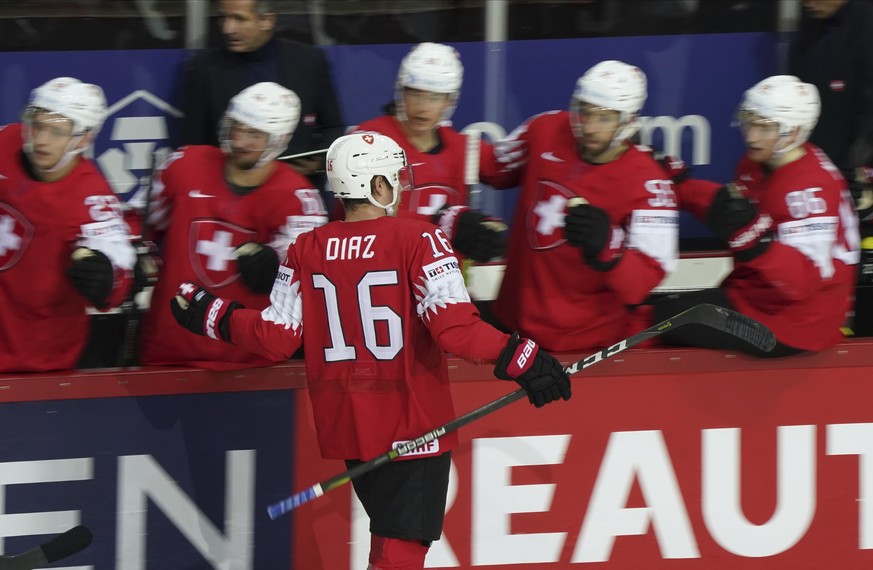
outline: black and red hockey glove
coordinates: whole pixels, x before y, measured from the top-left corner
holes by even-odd
[[[609,218],[605,211],[589,204],[583,198],[569,199],[564,228],[565,236],[570,244],[581,249],[584,261],[595,270],[603,272],[611,270],[619,261],[623,252],[624,232],[621,228],[613,227]]]
[[[508,225],[498,219],[487,216],[480,212],[465,206],[454,206],[441,209],[433,218],[433,222],[439,226],[457,251],[466,257],[481,263],[487,262],[504,254],[506,247],[506,240],[505,233]]]
[[[278,255],[272,247],[254,242],[246,242],[236,248],[237,264],[240,275],[244,285],[252,292],[258,294],[267,294],[271,292],[278,271],[279,263]]]
[[[98,308],[104,308],[107,300],[111,293],[115,282],[114,269],[108,257],[101,251],[79,246],[71,255],[72,264],[67,270],[67,274],[77,292]]]
[[[569,400],[571,396],[570,380],[559,361],[538,346],[533,340],[521,338],[516,331],[511,336],[498,358],[494,371],[495,377],[505,380],[513,380],[526,390],[530,403],[539,408],[546,404],[560,399]]]
[[[726,242],[736,261],[743,262],[751,261],[765,252],[773,240],[773,221],[769,214],[760,214],[757,207],[734,184],[727,184],[717,191],[707,213],[707,223],[717,237]]]
[[[180,285],[176,295],[170,302],[170,307],[174,317],[179,324],[192,332],[218,340],[231,341],[229,326],[230,316],[235,309],[244,307],[240,303],[217,297],[205,289],[201,288],[190,282],[185,282]]]

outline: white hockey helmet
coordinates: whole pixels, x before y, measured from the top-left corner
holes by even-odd
[[[57,77],[34,89],[31,93],[25,113],[25,119],[39,109],[60,115],[72,121],[74,135],[81,135],[91,131],[96,134],[102,125],[106,115],[106,101],[103,90],[98,85],[84,83],[77,79],[69,77]]]
[[[577,80],[572,98],[571,109],[571,125],[576,135],[580,136],[578,121],[574,121],[575,115],[574,111],[578,106],[586,103],[601,108],[620,112],[620,124],[612,143],[616,144],[632,136],[639,128],[637,117],[647,99],[647,81],[644,72],[638,67],[614,60],[605,60],[593,66]]]
[[[404,88],[408,88],[449,95],[451,104],[441,118],[448,121],[454,111],[459,96],[463,78],[463,67],[459,54],[455,48],[447,45],[429,42],[425,42],[414,46],[401,62],[395,84],[395,100],[398,117],[405,120],[405,111],[402,97]]]
[[[286,147],[298,123],[301,112],[301,104],[298,96],[292,91],[273,82],[261,82],[246,88],[233,97],[229,103],[222,122],[219,138],[224,152],[230,152],[230,127],[235,123],[244,125],[262,132],[268,135],[268,143],[255,167],[260,167],[277,157]]]
[[[737,113],[740,124],[744,125],[748,120],[755,118],[773,121],[779,126],[779,139],[790,136],[799,127],[796,139],[789,144],[775,151],[777,155],[784,153],[803,144],[809,137],[819,118],[821,105],[818,89],[814,85],[800,81],[796,76],[784,75],[776,75],[764,79],[746,91]]]
[[[104,92],[98,85],[85,83],[71,77],[57,77],[32,90],[23,115],[23,126],[22,135],[24,152],[32,158],[33,148],[33,121],[38,113],[43,112],[71,121],[73,128],[72,132],[73,138],[68,142],[65,152],[54,166],[45,170],[47,172],[57,172],[70,163],[73,158],[87,151],[93,144],[105,119],[107,110]]]
[[[372,204],[390,211],[396,203],[399,192],[412,189],[412,171],[407,165],[406,155],[402,148],[390,137],[377,133],[366,133],[345,135],[335,140],[329,148],[326,157],[326,171],[328,180],[335,195],[341,199],[368,199]],[[393,189],[394,198],[389,206],[378,203],[372,195],[371,182],[376,176],[384,176]]]

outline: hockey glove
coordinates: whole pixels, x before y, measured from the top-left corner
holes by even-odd
[[[506,245],[505,232],[508,226],[499,219],[489,217],[476,210],[471,209],[465,206],[454,206],[441,209],[433,218],[434,223],[440,226],[443,232],[450,240],[453,247],[466,257],[481,263],[487,262],[494,258],[502,256],[505,251]]]
[[[620,259],[623,252],[623,244],[624,232],[619,228],[613,228],[609,218],[605,211],[589,204],[582,198],[573,198],[568,201],[568,208],[565,220],[565,236],[570,244],[581,249],[584,261],[595,270],[603,272],[608,271],[614,267]]]
[[[669,155],[663,155],[655,159],[661,166],[666,175],[676,184],[680,184],[690,177],[691,169],[681,158]]]
[[[521,338],[517,332],[512,334],[507,344],[499,356],[494,371],[495,377],[505,380],[514,380],[527,392],[529,401],[538,408],[546,404],[560,399],[569,400],[571,396],[570,380],[559,361],[538,346],[533,340]]]
[[[747,262],[756,258],[766,251],[773,239],[772,218],[767,214],[759,214],[757,207],[733,184],[727,184],[717,191],[707,213],[707,223],[718,238],[726,242],[736,261]]]
[[[114,270],[111,262],[105,254],[99,251],[84,247],[79,247],[71,254],[72,264],[67,270],[67,275],[71,280],[74,288],[85,298],[91,302],[98,308],[105,308],[105,302],[112,292],[114,281]]]
[[[238,308],[244,308],[239,303],[215,296],[208,291],[189,282],[185,282],[180,285],[176,296],[170,300],[170,307],[174,317],[180,325],[197,334],[207,336],[213,339],[231,342],[229,326],[231,312]]]
[[[278,271],[279,263],[278,255],[272,247],[252,242],[245,242],[235,250],[239,272],[244,285],[251,291],[257,294],[266,294],[270,293]]]

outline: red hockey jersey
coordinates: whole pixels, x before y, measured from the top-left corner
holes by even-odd
[[[510,232],[506,270],[493,312],[503,324],[533,339],[549,351],[575,351],[610,345],[627,336],[635,324],[629,306],[641,303],[666,275],[675,269],[678,253],[678,215],[672,181],[666,180],[662,169],[647,150],[631,146],[615,161],[595,165],[581,160],[576,153],[576,141],[571,131],[567,112],[550,112],[533,117],[496,145],[496,151],[506,173],[513,174],[521,189]],[[613,225],[613,238],[623,239],[625,250],[618,264],[606,272],[595,271],[583,261],[581,250],[567,243],[563,230],[567,200],[578,195],[607,213]]]
[[[803,350],[819,350],[835,345],[842,337],[840,328],[845,322],[850,307],[860,254],[860,241],[857,216],[845,181],[840,172],[820,149],[807,142],[803,157],[771,171],[745,157],[739,162],[735,175],[735,184],[752,200],[758,203],[759,212],[772,218],[777,240],[763,254],[749,262],[738,264],[722,284],[736,309],[768,326],[780,342]],[[693,180],[681,185],[679,193],[681,205],[703,221],[718,184]]]
[[[271,294],[271,304],[265,311],[237,310],[231,314],[231,337],[240,348],[256,351],[273,360],[281,360],[294,351],[304,339],[307,378],[322,456],[328,458],[369,460],[401,442],[408,441],[454,418],[444,350],[473,361],[494,362],[509,338],[481,321],[467,294],[456,257],[442,231],[427,222],[385,216],[371,221],[333,222],[301,236],[289,250]],[[457,444],[457,434],[448,434],[415,456],[443,453]]]
[[[85,311],[89,303],[76,292],[65,272],[70,265],[70,255],[76,247],[83,246],[103,252],[115,266],[115,284],[107,305],[117,306],[129,290],[135,257],[127,226],[122,218],[122,206],[91,160],[82,159],[67,176],[57,182],[38,182],[26,174],[22,161],[22,137],[20,124],[12,124],[0,130],[0,306],[0,372],[53,370],[73,368],[86,344],[89,332],[89,318]]]
[[[247,307],[259,310],[269,305],[269,295],[252,293],[242,282],[233,251],[243,243],[251,241],[272,246],[282,260],[289,244],[301,234],[327,222],[326,212],[322,199],[311,183],[287,165],[278,163],[272,176],[261,186],[243,197],[231,191],[224,179],[224,155],[220,149],[209,146],[189,146],[170,156],[156,173],[149,219],[161,243],[163,262],[143,329],[142,362],[149,364],[183,364],[212,369],[229,369],[268,365],[270,361],[248,351],[193,335],[175,322],[168,306],[180,282],[189,281],[210,289],[218,295],[236,300]]]

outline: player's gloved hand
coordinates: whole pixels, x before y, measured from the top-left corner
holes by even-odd
[[[873,168],[866,166],[861,166],[856,168],[851,174],[846,176],[850,192],[853,198],[860,222],[870,222],[873,218]]]
[[[236,264],[239,269],[239,273],[244,285],[253,293],[266,294],[273,290],[273,283],[276,279],[276,274],[279,270],[279,256],[272,247],[251,241],[247,241],[236,249]]]
[[[251,291],[258,294],[270,294],[279,266],[279,257],[272,247],[254,242],[245,242],[235,250],[239,272],[244,285]]]
[[[656,155],[655,159],[661,166],[665,173],[674,184],[679,184],[690,177],[691,169],[681,158],[670,155]]]
[[[564,231],[567,239],[570,244],[581,249],[584,261],[596,271],[608,271],[614,267],[620,259],[623,252],[624,231],[620,228],[613,227],[609,218],[605,211],[589,204],[585,198],[576,198],[568,199]]]
[[[137,257],[134,269],[134,275],[133,286],[131,292],[134,295],[142,291],[147,287],[152,286],[156,283],[158,274],[162,263],[161,255],[157,245],[153,242],[148,240],[144,240],[134,244],[137,253]]]
[[[67,270],[67,275],[71,280],[74,288],[85,298],[90,301],[98,308],[105,308],[105,302],[110,295],[114,284],[114,270],[111,262],[105,254],[97,250],[84,247],[79,247],[71,253],[72,264]]]
[[[734,184],[730,183],[718,189],[707,213],[707,223],[718,238],[726,242],[733,254],[736,261],[745,262],[751,261],[765,252],[773,240],[772,219],[768,214],[760,214],[756,205],[749,200]]]
[[[217,297],[205,289],[201,288],[190,282],[185,282],[180,285],[176,295],[170,302],[170,306],[173,316],[180,325],[197,334],[207,336],[214,339],[231,342],[229,323],[231,314],[235,309],[244,307],[240,303]]]
[[[453,247],[466,257],[481,263],[487,262],[497,257],[502,256],[506,248],[506,242],[505,233],[507,229],[507,225],[499,219],[490,217],[478,211],[465,206],[444,207],[435,215],[433,220],[450,240]]]
[[[565,372],[559,361],[542,349],[533,340],[521,338],[517,332],[514,332],[498,358],[494,373],[497,378],[505,380],[513,380],[526,390],[530,402],[538,408],[546,404],[560,399],[569,400],[571,396],[571,388],[569,376]]]

